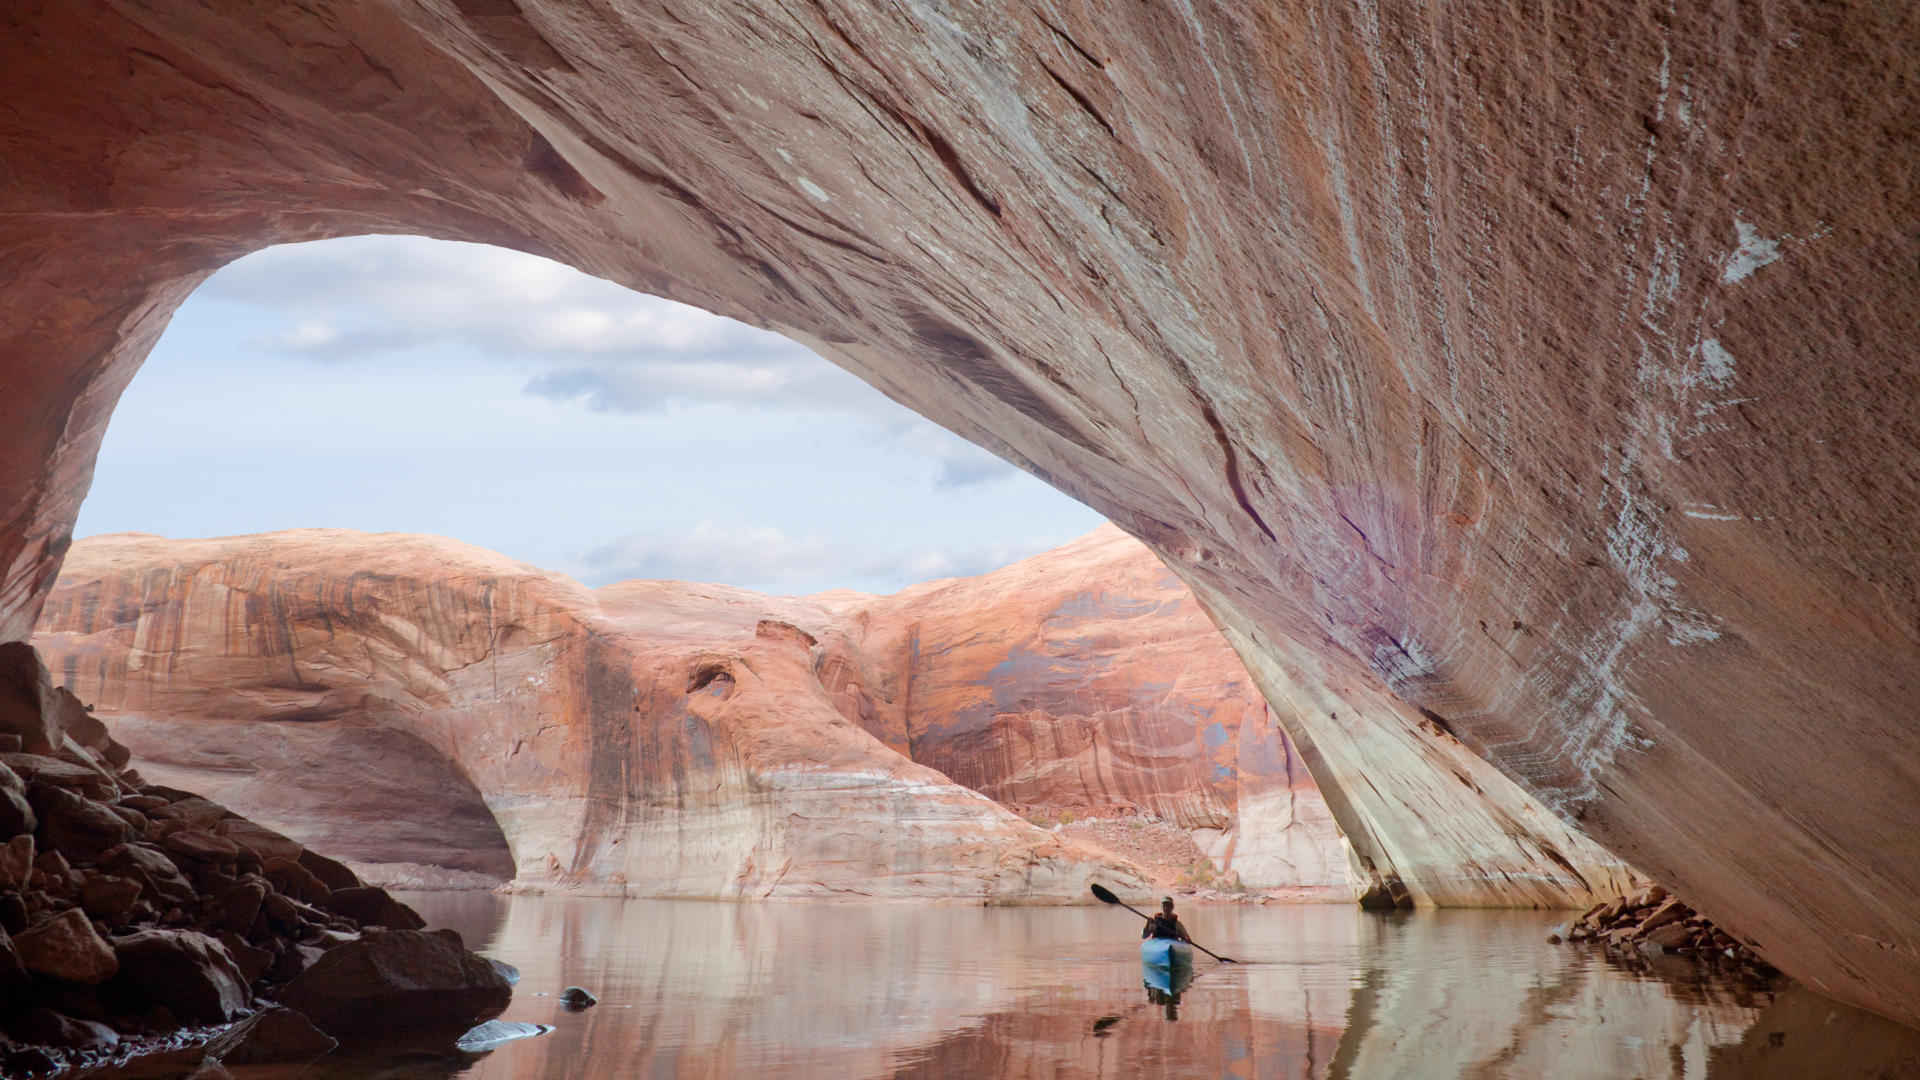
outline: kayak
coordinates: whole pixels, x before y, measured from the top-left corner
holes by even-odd
[[[1190,944],[1172,939],[1150,938],[1142,940],[1140,950],[1144,982],[1151,988],[1166,993],[1178,993],[1184,990],[1193,976],[1193,950]]]

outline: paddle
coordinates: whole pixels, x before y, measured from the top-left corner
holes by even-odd
[[[1115,894],[1095,882],[1091,887],[1092,892],[1101,902],[1120,906],[1145,919],[1150,917],[1126,904],[1119,899]],[[1221,956],[1210,951],[1194,942],[1188,941],[1194,947],[1220,963],[1238,963],[1238,961],[1228,957]]]

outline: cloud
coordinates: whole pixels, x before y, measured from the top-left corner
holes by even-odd
[[[317,362],[345,364],[383,362],[411,353],[417,363],[447,362],[426,351],[436,347],[532,371],[524,392],[552,400],[579,400],[600,411],[649,412],[671,402],[734,402],[774,407],[874,411],[891,405],[879,393],[790,339],[682,304],[637,292],[540,257],[499,248],[402,236],[366,236],[275,247],[239,259],[205,285],[208,297],[268,310],[282,325],[264,335],[258,344]]]
[[[729,583],[767,593],[793,595],[846,586],[875,592],[891,592],[921,581],[985,573],[1048,549],[1056,543],[1044,540],[950,548],[903,548],[877,551],[840,539],[790,536],[778,528],[722,525],[704,520],[685,532],[632,534],[597,547],[583,556],[588,584],[599,585],[634,579]]]
[[[668,409],[719,405],[789,416],[806,425],[823,416],[923,478],[925,490],[945,492],[984,488],[1016,476],[1014,466],[923,419],[793,340],[587,275],[547,259],[496,247],[405,236],[364,236],[274,247],[246,256],[224,268],[203,286],[204,299],[255,308],[267,328],[253,344],[318,365],[404,370],[449,384],[480,365],[518,380],[521,394],[540,401],[577,404],[598,413],[653,415]]]
[[[1019,473],[1016,468],[985,449],[923,419],[911,423],[894,425],[885,436],[897,452],[926,459],[934,464],[933,485],[936,489],[954,489],[979,486],[1011,478]]]

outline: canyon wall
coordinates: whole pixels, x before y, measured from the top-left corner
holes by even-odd
[[[1042,835],[1007,810],[1050,826],[1067,847],[1142,856],[1128,874],[1352,898],[1350,854],[1316,782],[1234,652],[1184,585],[1143,546],[1112,527],[988,575],[934,582],[883,597],[846,592],[783,599],[720,586],[633,580],[595,590],[450,540],[318,530],[194,542],[121,534],[76,542],[44,610],[36,643],[60,683],[91,704],[157,779],[202,790],[311,844],[325,843],[386,881],[455,881],[445,871],[655,895],[802,895],[847,891],[1071,900],[1076,879],[981,884],[986,861],[1025,858]],[[1431,758],[1443,782],[1397,795],[1443,839],[1409,853],[1406,902],[1581,907],[1628,888],[1629,870],[1551,817],[1476,757]],[[1484,834],[1504,838],[1497,849],[1471,847]]]
[[[432,875],[435,868],[611,894],[708,897],[925,897],[1011,902],[1084,901],[1089,879],[1147,888],[1132,864],[1058,838],[888,748],[843,713],[818,671],[842,668],[858,646],[830,607],[720,587],[642,581],[595,591],[477,548],[438,538],[309,530],[269,536],[177,542],[142,536],[109,536],[75,544],[36,640],[53,674],[121,734],[151,776],[192,785],[352,859]]]
[[[1920,429],[1911,328],[1920,318],[1914,9],[1884,4],[1478,6],[1454,2],[1101,5],[1093,2],[560,5],[539,0],[336,0],[306,5],[87,3],[11,8],[0,17],[0,271],[0,640],[27,638],[53,584],[112,404],[177,304],[215,266],[268,243],[396,230],[505,244],[790,334],[937,421],[1066,490],[1144,540],[1196,591],[1282,707],[1357,854],[1384,883],[1448,840],[1394,794],[1446,785],[1434,758],[1473,754],[1816,988],[1909,1022],[1920,1022],[1920,812],[1914,672],[1920,671]],[[1499,821],[1461,822],[1472,851],[1500,847]]]

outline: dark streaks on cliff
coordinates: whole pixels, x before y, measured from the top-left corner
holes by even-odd
[[[576,875],[591,874],[594,863],[611,844],[625,837],[631,787],[629,774],[633,759],[633,712],[641,698],[629,668],[630,654],[597,632],[587,631],[582,704],[590,740],[586,805],[569,873]]]

